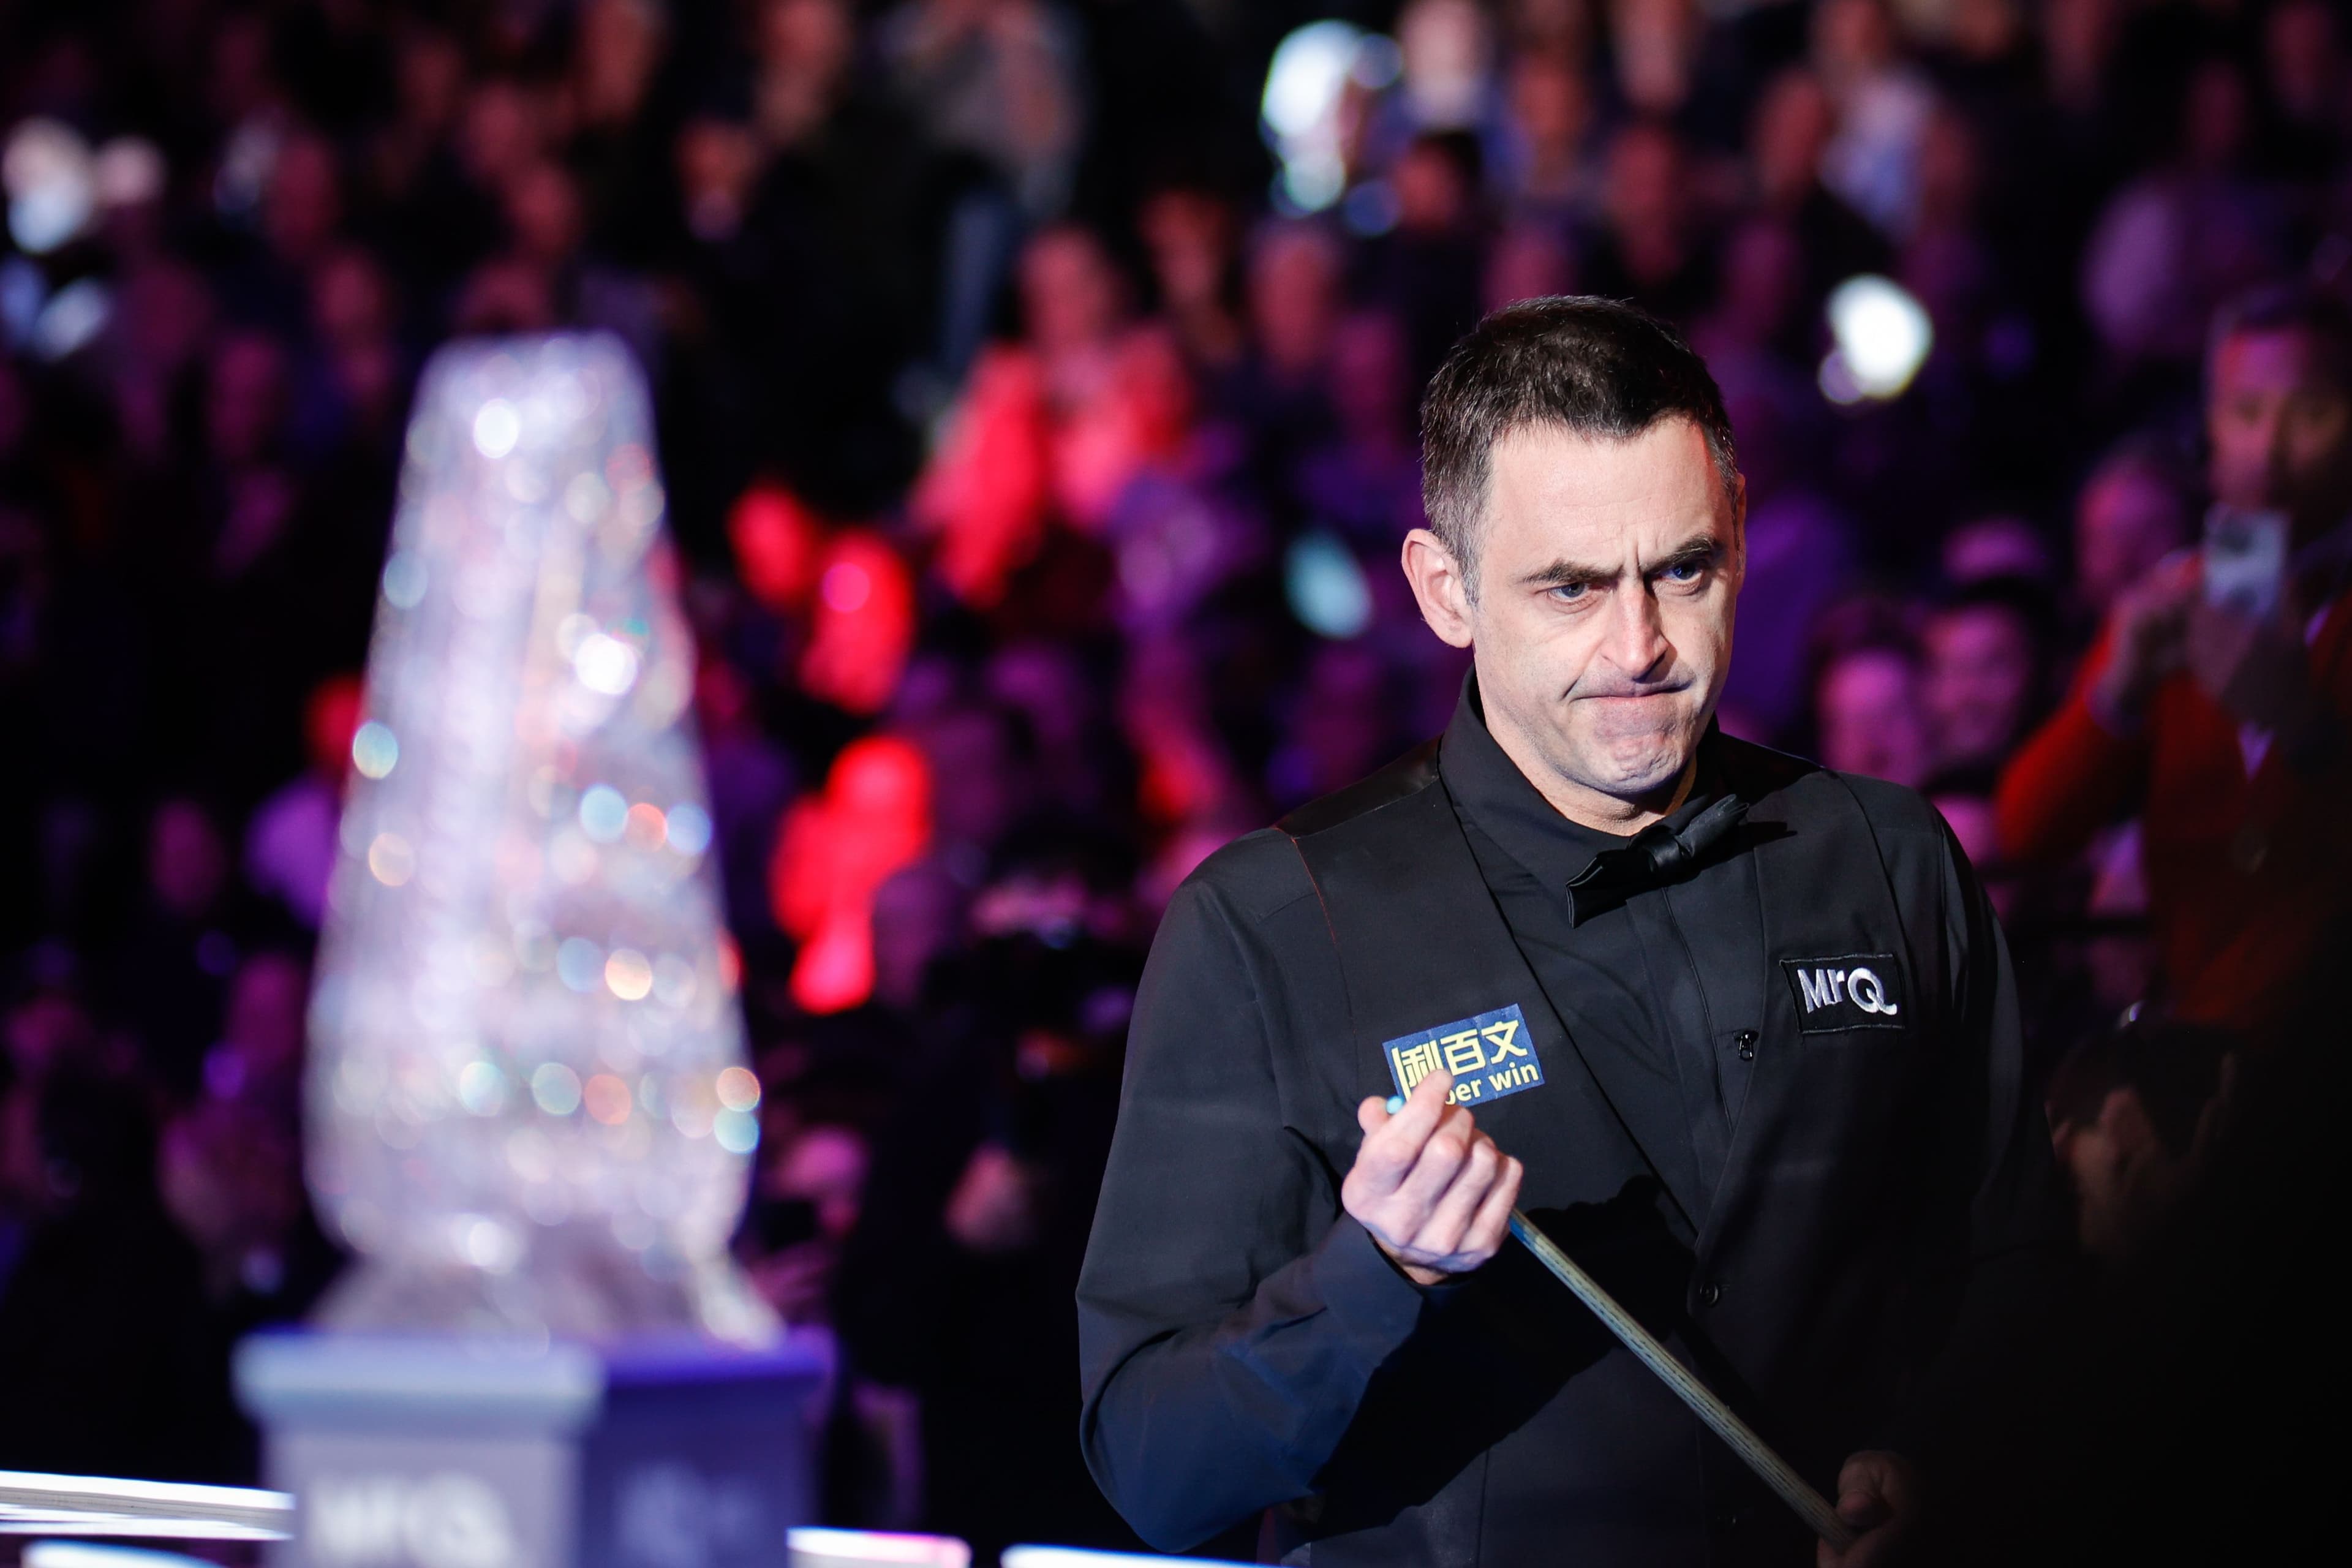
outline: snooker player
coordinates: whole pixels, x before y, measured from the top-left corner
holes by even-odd
[[[1381,773],[1214,854],[1179,890],[1158,933],[1133,1020],[1119,1121],[1079,1288],[1086,1458],[1107,1494],[1148,1541],[1179,1550],[1260,1515],[1262,1558],[1325,1565],[1795,1563],[1815,1554],[1801,1523],[1507,1235],[1517,1204],[1806,1474],[1861,1533],[1838,1567],[1894,1561],[1965,1449],[1972,1410],[2054,1278],[2067,1236],[2003,944],[1979,885],[1937,815],[1911,790],[1818,769],[1717,731],[1742,571],[1744,490],[1720,395],[1704,364],[1669,329],[1625,304],[1558,297],[1490,315],[1439,369],[1423,408],[1426,527],[1406,538],[1402,563],[1426,622],[1474,664],[1444,736]]]

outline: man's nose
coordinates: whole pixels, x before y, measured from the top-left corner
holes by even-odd
[[[1624,676],[1637,679],[1648,676],[1670,657],[1672,650],[1664,632],[1659,604],[1648,584],[1640,584],[1631,591],[1612,595],[1609,630],[1604,653]]]
[[[2263,455],[2263,504],[2274,506],[2280,504],[2289,492],[2293,478],[2294,457],[2291,448],[2288,419],[2284,406],[2273,406],[2265,416],[2261,434],[2262,448]]]

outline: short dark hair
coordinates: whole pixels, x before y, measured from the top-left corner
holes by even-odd
[[[2312,338],[2326,373],[2339,389],[2352,392],[2352,313],[2337,297],[2301,282],[2258,287],[2226,302],[2215,312],[2207,345],[2208,375],[2220,347],[2231,337],[2254,333],[2294,332]]]
[[[1985,608],[2005,611],[2021,623],[2035,646],[2037,658],[2043,654],[2057,634],[2057,608],[2048,590],[2032,579],[2015,573],[2003,573],[1962,584],[1941,596],[1934,605],[1933,614],[1939,615]]]
[[[1504,437],[1521,428],[1549,425],[1588,438],[1633,439],[1666,418],[1685,417],[1699,426],[1727,492],[1737,498],[1739,482],[1731,427],[1720,391],[1703,361],[1670,326],[1629,303],[1595,297],[1556,296],[1522,300],[1492,312],[1452,349],[1430,383],[1422,408],[1423,501],[1431,528],[1460,565],[1474,595],[1476,534],[1488,490],[1492,447]]]

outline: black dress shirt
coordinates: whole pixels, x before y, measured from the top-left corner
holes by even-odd
[[[1566,888],[1600,855],[1629,840],[1575,822],[1551,805],[1492,739],[1471,683],[1443,743],[1442,768],[1481,872],[1548,998],[1586,1048],[1621,1059],[1636,1091],[1619,1098],[1618,1109],[1677,1203],[1698,1205],[1684,1216],[1693,1233],[1702,1225],[1727,1158],[1759,1035],[1765,942],[1752,860],[1736,852],[1707,857],[1687,879],[1669,880],[1579,922]],[[1668,827],[1682,829],[1723,796],[1719,773],[1703,744],[1698,776],[1687,800],[1664,820]],[[1732,954],[1754,955],[1754,963],[1724,962]]]

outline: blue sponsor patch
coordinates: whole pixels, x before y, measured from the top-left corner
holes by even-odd
[[[1456,1104],[1478,1104],[1537,1087],[1545,1081],[1540,1061],[1533,1048],[1520,1007],[1514,1005],[1384,1042],[1383,1052],[1399,1093],[1409,1096],[1422,1079],[1441,1069],[1451,1072],[1456,1084],[1448,1100]]]

